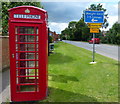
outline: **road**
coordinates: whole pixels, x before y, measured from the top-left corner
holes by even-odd
[[[106,56],[116,60],[118,60],[118,51],[120,48],[120,47],[119,47],[115,45],[100,44],[95,44],[95,52],[104,56]],[[62,41],[76,46],[92,51],[93,51],[93,47],[92,49],[93,45],[94,44],[90,44],[86,42],[83,42],[73,41],[64,40]]]

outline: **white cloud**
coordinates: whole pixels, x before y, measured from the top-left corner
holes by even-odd
[[[106,3],[101,3],[104,9],[105,7],[106,9]]]
[[[105,30],[106,31],[110,29],[111,27],[112,29],[113,24],[117,22],[118,22],[118,16],[109,16],[108,21],[109,25],[106,29],[104,28],[100,30]]]
[[[108,21],[111,28],[112,26],[115,22],[118,22],[118,16],[109,16]]]
[[[59,23],[53,22],[49,22],[49,26],[51,31],[55,31],[55,32],[60,34],[62,30],[64,30],[67,26],[68,28],[68,23]]]
[[[118,9],[118,4],[114,4],[113,7],[116,9]]]
[[[118,3],[113,3],[115,4],[106,4],[106,6],[107,12],[109,16],[113,16],[118,15]]]

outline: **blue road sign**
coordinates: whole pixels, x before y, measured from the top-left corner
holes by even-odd
[[[104,11],[85,11],[84,14],[84,21],[88,23],[103,23],[104,21]]]

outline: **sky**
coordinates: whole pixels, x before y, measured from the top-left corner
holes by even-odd
[[[102,7],[108,10],[104,13],[106,14],[107,13],[109,18],[108,19],[109,25],[107,29],[102,29],[100,30],[105,30],[105,31],[110,29],[114,23],[118,21],[118,4],[119,0],[42,0],[42,3],[41,3],[46,11],[48,12],[48,17],[49,17],[48,21],[48,25],[49,25],[51,31],[56,31],[56,33],[60,34],[62,30],[64,30],[67,26],[68,28],[68,23],[71,21],[79,21],[82,16],[83,12],[86,8],[90,7],[91,4],[98,4],[100,3],[104,6]]]

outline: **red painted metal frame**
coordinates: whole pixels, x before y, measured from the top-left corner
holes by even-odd
[[[31,6],[18,6],[20,7],[13,8],[9,10],[9,29],[10,55],[10,76],[11,94],[11,101],[32,101],[41,100],[46,98],[47,86],[48,86],[47,81],[47,64],[48,58],[47,60],[48,54],[47,43],[48,39],[47,30],[47,13],[45,10]],[[31,42],[20,42],[20,38],[18,38],[19,42],[16,42],[15,26],[16,27],[21,27],[19,26],[30,27],[34,27],[34,30],[35,34],[17,34],[19,37],[23,35],[27,36],[28,35],[34,36],[35,43]],[[25,13],[26,8],[30,10],[30,15],[41,15],[41,18],[39,19],[28,19],[14,18],[13,15],[16,14],[25,14],[27,15],[29,13]],[[38,87],[35,87],[35,91],[26,91],[22,92],[19,87],[24,85],[28,85],[28,86],[32,85],[36,85]],[[32,51],[29,51],[25,49],[25,51],[21,51],[20,48],[21,48],[20,45],[23,44],[24,46],[24,48],[26,48],[25,44],[32,44],[36,47],[33,48],[36,50]],[[35,66],[33,67],[26,67],[20,66],[21,62],[22,61],[25,65],[26,61],[28,65],[28,61],[33,61],[35,62]],[[26,59],[25,53],[34,53],[34,57],[35,59]],[[35,74],[33,75],[28,75],[30,74],[28,70],[32,70],[33,69],[35,70]],[[35,28],[38,27],[38,33],[37,35]],[[16,50],[16,44],[18,44],[18,50]],[[22,55],[23,58],[24,56],[24,59],[20,59],[21,56],[20,55]],[[40,41],[37,41],[36,37],[38,35],[38,40]],[[33,78],[31,77],[35,77],[35,79],[30,79],[28,78]],[[18,62],[18,66],[16,66],[16,62]],[[37,52],[38,54],[38,59],[36,59],[37,56]],[[38,43],[38,51],[37,48],[36,43],[37,45]],[[36,64],[38,61],[38,66],[36,66]],[[17,54],[19,56],[16,56],[16,52]],[[21,73],[20,71],[22,71],[22,75]],[[22,79],[22,81],[20,80],[19,79]],[[24,54],[21,54],[22,52]],[[37,71],[38,69],[38,73]],[[19,32],[19,29],[18,30]],[[25,70],[27,71],[24,71]],[[18,81],[17,79],[18,78]],[[37,82],[34,82],[35,81]],[[25,83],[26,82],[28,83]]]

